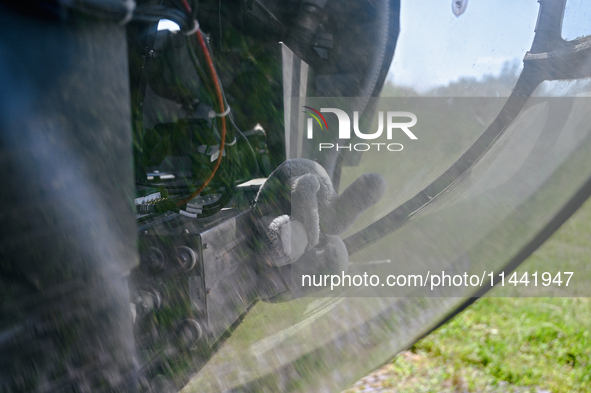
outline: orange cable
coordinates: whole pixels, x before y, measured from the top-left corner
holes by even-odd
[[[188,14],[190,15],[192,11],[190,6],[187,1],[188,0],[182,0],[182,2]]]
[[[199,28],[196,33],[197,38],[202,51],[203,51],[207,64],[213,80],[217,100],[218,100],[220,108],[220,115],[225,112],[224,104],[221,89],[213,61],[210,54],[202,34]],[[221,162],[225,144],[226,128],[226,121],[225,116],[221,116],[221,139],[219,147],[219,155],[216,161],[213,171],[200,187],[188,197],[177,202],[177,207],[184,205],[201,193],[213,178],[219,167]],[[187,2],[182,0],[189,13],[190,11],[190,7]]]

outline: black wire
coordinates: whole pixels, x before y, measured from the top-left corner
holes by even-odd
[[[194,20],[198,19],[197,18],[198,4],[198,0],[194,0],[193,2],[192,9],[192,13],[191,18]]]
[[[259,174],[260,170],[256,154],[253,148],[248,139],[241,130],[235,123],[232,115],[231,112],[228,116],[229,120],[232,125],[243,139],[244,139],[251,154],[251,158],[254,163],[256,167],[255,173]],[[225,101],[225,97],[224,95],[224,99]],[[244,179],[239,179],[242,180]]]
[[[212,87],[210,84],[205,71],[201,65],[196,53],[193,45],[195,37],[187,37],[187,44],[190,57],[192,62],[199,76],[204,83],[208,92],[212,98],[215,97]]]
[[[218,0],[218,16],[219,36],[219,50],[220,54],[222,50],[222,11],[221,9],[222,5],[221,0]]]

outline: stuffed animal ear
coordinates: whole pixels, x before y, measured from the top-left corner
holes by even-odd
[[[341,233],[350,227],[364,211],[379,201],[383,196],[387,188],[387,184],[381,175],[374,173],[368,173],[360,176],[336,198],[329,204],[325,206],[320,205],[320,226],[322,231],[327,234],[334,235]]]

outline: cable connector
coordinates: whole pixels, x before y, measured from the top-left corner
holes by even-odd
[[[162,198],[156,200],[136,205],[136,212],[139,214],[147,214],[158,213],[156,214],[164,213],[167,211],[176,210],[176,202],[170,199],[166,198]]]

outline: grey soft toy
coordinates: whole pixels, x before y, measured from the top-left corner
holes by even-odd
[[[259,295],[263,300],[281,301],[302,296],[322,288],[314,287],[301,287],[301,275],[338,274],[348,269],[348,254],[344,243],[338,235],[350,227],[364,211],[382,198],[387,186],[381,175],[374,173],[365,174],[356,179],[340,196],[336,194],[330,178],[322,166],[313,161],[305,159],[291,159],[280,165],[269,177],[259,191],[254,204],[256,245],[261,257],[261,281],[259,287]]]

